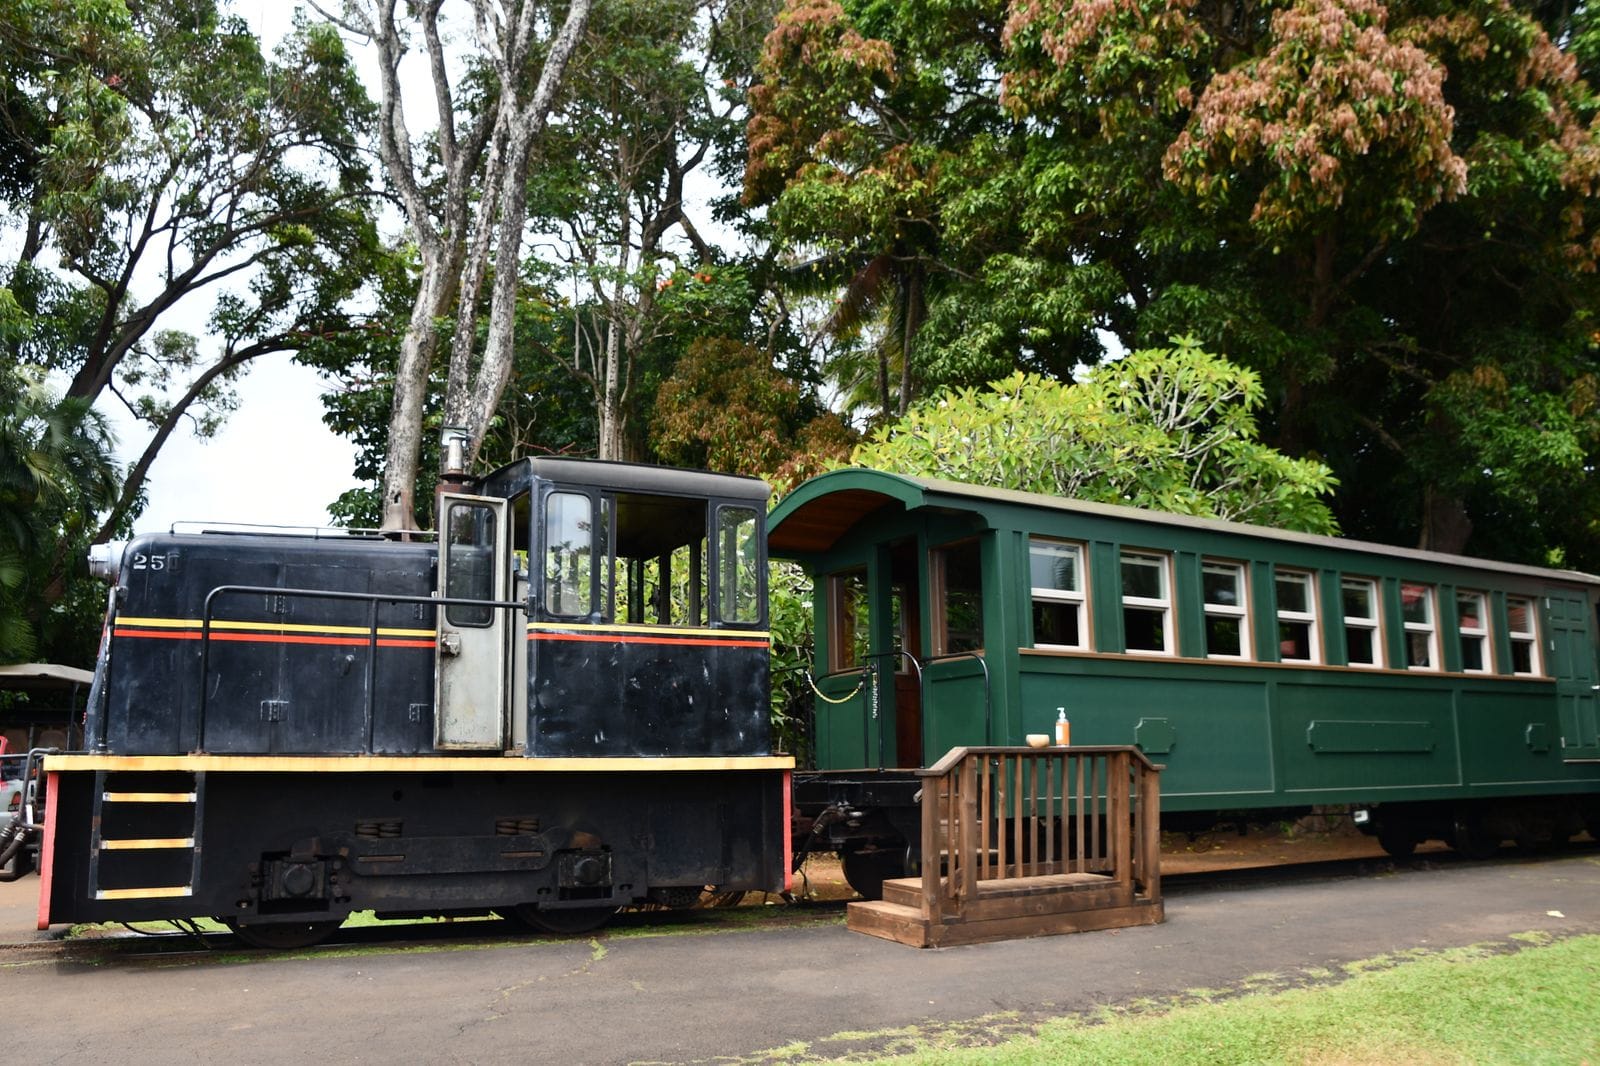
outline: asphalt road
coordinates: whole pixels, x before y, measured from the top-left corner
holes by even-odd
[[[0,948],[1,986],[40,1036],[7,1041],[34,1062],[278,1062],[282,1061],[480,1063],[762,1062],[780,1057],[777,1048],[823,1057],[894,1044],[890,1031],[912,1026],[925,1032],[979,1020],[982,1032],[1011,1031],[1050,1017],[1148,997],[1168,999],[1196,989],[1232,989],[1315,981],[1314,971],[1398,951],[1491,943],[1515,946],[1514,935],[1540,931],[1559,937],[1600,931],[1600,846],[1557,857],[1469,864],[1448,857],[1407,865],[1352,863],[1169,885],[1167,923],[1158,926],[924,952],[847,932],[838,907],[729,925],[662,923],[645,914],[593,939],[499,942],[458,934],[421,943],[331,944],[300,958],[248,952],[195,952],[175,943],[176,954],[88,953],[35,946]]]

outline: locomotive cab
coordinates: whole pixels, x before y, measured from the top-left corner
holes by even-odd
[[[509,748],[532,757],[681,756],[748,756],[769,754],[764,518],[767,487],[756,479],[580,460],[528,459],[485,478],[479,495],[441,496],[440,591],[447,602],[438,630],[436,746],[442,749]],[[524,616],[491,606],[510,590]]]

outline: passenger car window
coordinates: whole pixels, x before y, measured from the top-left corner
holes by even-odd
[[[1375,582],[1364,578],[1344,578],[1341,583],[1341,598],[1346,647],[1347,663],[1353,666],[1380,666],[1384,665]]]
[[[979,650],[983,645],[983,601],[979,547],[975,540],[935,550],[930,556],[936,591],[934,602],[937,613],[935,632],[935,655]]]
[[[1537,630],[1537,613],[1535,601],[1519,597],[1507,597],[1507,631],[1510,645],[1512,673],[1523,675],[1539,675],[1542,671],[1539,654]]]
[[[1319,662],[1317,631],[1315,585],[1312,575],[1308,573],[1279,570],[1275,575],[1280,660],[1287,662]]]
[[[1121,573],[1125,650],[1132,652],[1151,652],[1172,655],[1171,608],[1167,556],[1157,554],[1125,551],[1121,556]]]
[[[1030,578],[1034,646],[1082,649],[1088,647],[1082,564],[1082,549],[1080,545],[1032,537],[1029,543]]]
[[[1407,669],[1438,670],[1435,637],[1436,633],[1432,587],[1417,583],[1401,583],[1402,614],[1405,633],[1406,665]]]
[[[1245,592],[1244,567],[1237,563],[1206,560],[1202,566],[1202,584],[1206,655],[1211,658],[1226,658],[1241,659],[1249,657],[1249,631]]]
[[[1468,672],[1487,672],[1490,663],[1489,644],[1489,624],[1486,597],[1480,592],[1460,591],[1457,595],[1457,611],[1461,661],[1461,670]]]

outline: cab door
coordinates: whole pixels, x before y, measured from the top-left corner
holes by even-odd
[[[512,617],[508,608],[468,604],[443,604],[438,609],[435,666],[435,748],[450,750],[504,750],[507,716],[507,669]],[[505,602],[507,598],[508,560],[505,500],[445,493],[440,499],[442,519],[439,553],[439,592],[442,598]]]

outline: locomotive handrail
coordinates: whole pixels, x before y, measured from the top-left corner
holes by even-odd
[[[329,590],[286,588],[270,586],[224,585],[215,587],[207,594],[203,607],[201,631],[200,686],[196,727],[197,755],[206,752],[206,719],[211,625],[214,601],[224,595],[247,594],[296,597],[368,603],[368,635],[367,697],[364,709],[365,753],[372,753],[375,716],[378,626],[377,611],[380,603],[413,603],[440,606],[470,606],[520,610],[527,614],[527,601],[486,600],[429,595],[364,593]]]
[[[172,535],[185,535],[184,527],[195,527],[192,535],[260,534],[266,536],[308,536],[315,540],[340,539],[369,541],[376,540],[393,540],[399,537],[424,541],[437,539],[437,531],[414,529],[385,529],[369,527],[341,527],[203,520],[179,519],[169,525],[168,532]]]

